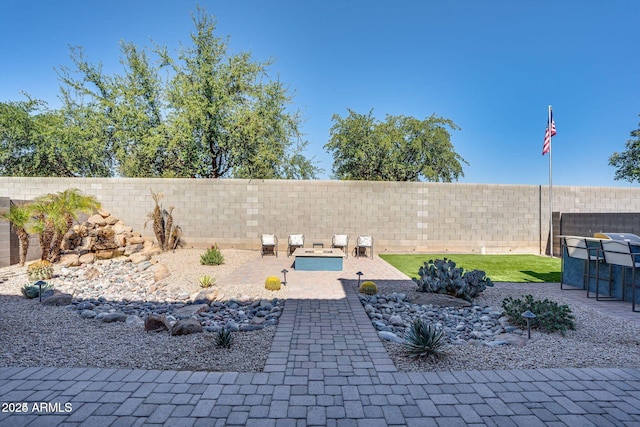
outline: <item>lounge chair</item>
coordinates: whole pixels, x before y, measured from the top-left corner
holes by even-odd
[[[331,247],[334,248],[341,248],[345,254],[348,259],[348,235],[334,235],[332,239],[332,242]]]
[[[366,256],[366,252],[367,248],[370,248],[370,255],[373,259],[373,237],[369,235],[361,235],[357,237],[356,248],[356,258],[363,254]]]
[[[295,249],[304,247],[304,239],[305,241],[304,235],[300,234],[292,234],[294,235],[289,235],[288,241],[287,254],[288,258],[295,250]]]
[[[270,252],[274,254],[277,258],[278,244],[278,240],[276,235],[270,234],[261,234],[261,256],[264,256],[265,253]]]

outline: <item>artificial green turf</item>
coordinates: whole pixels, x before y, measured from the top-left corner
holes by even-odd
[[[488,277],[495,282],[516,282],[520,283],[531,282],[560,282],[561,268],[560,259],[534,255],[489,255],[467,254],[381,254],[380,257],[410,277],[417,278],[419,269],[426,261],[446,258],[455,262],[458,267],[462,267],[465,271],[477,269],[485,271]]]

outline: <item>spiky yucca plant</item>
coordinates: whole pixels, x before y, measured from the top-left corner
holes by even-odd
[[[226,329],[221,329],[216,333],[214,338],[215,344],[219,347],[226,348],[230,348],[233,342],[234,338],[231,331]]]
[[[442,331],[438,330],[429,323],[422,319],[415,319],[405,334],[405,343],[403,344],[407,352],[410,357],[424,357],[426,356],[435,357],[442,354],[444,349],[445,341]]]
[[[208,288],[212,286],[215,281],[215,279],[208,275],[205,275],[199,278],[200,286],[203,288]]]
[[[162,210],[159,201],[164,197],[162,193],[154,193],[151,189],[151,194],[155,204],[154,210],[149,214],[147,216],[147,220],[145,223],[145,229],[148,222],[152,221],[153,230],[157,240],[159,247],[164,251],[165,241],[165,225]]]

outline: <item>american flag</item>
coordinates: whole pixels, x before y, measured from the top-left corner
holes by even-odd
[[[552,113],[551,114],[551,131],[549,130],[549,126],[547,126],[545,133],[542,155],[544,155],[550,152],[551,146],[551,137],[555,136],[556,134],[556,128]]]

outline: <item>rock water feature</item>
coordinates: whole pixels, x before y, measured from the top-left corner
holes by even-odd
[[[381,339],[399,343],[404,342],[404,334],[415,318],[422,318],[429,322],[442,331],[448,342],[455,345],[484,345],[488,346],[511,345],[523,346],[527,343],[523,336],[524,332],[510,324],[501,309],[471,305],[464,307],[443,307],[430,304],[426,305],[414,304],[405,293],[394,293],[387,295],[359,296],[361,302],[372,323]]]

